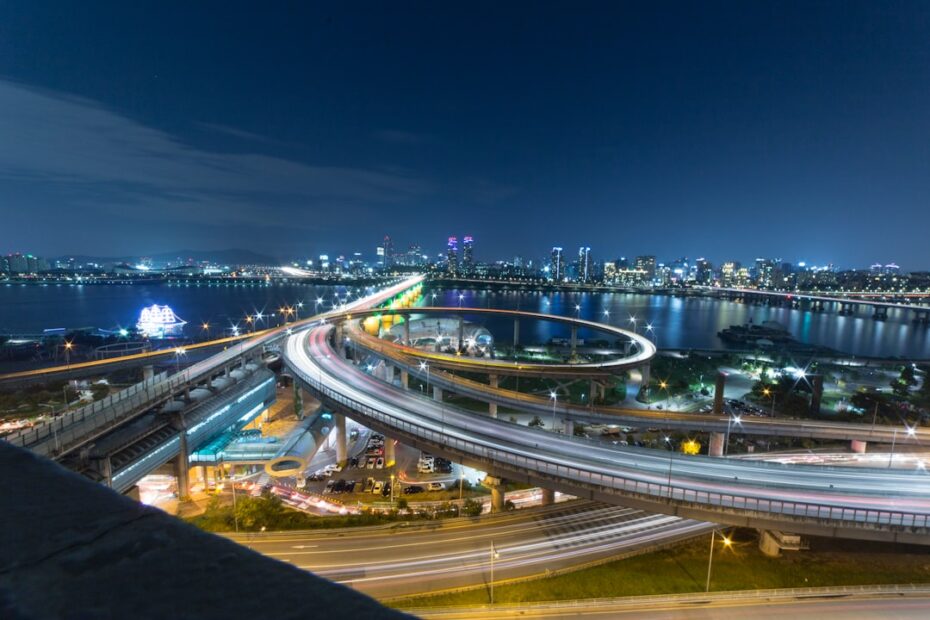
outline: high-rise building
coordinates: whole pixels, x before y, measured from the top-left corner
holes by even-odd
[[[385,235],[383,240],[384,258],[384,266],[389,267],[393,266],[394,262],[394,249],[392,240],[389,235]]]
[[[562,282],[564,278],[564,272],[563,247],[553,247],[551,251],[550,274],[551,279],[556,282]]]
[[[449,236],[447,244],[447,251],[446,255],[447,263],[447,272],[451,275],[456,275],[458,271],[458,244],[457,237],[453,236]]]
[[[694,279],[698,284],[703,285],[711,284],[713,280],[713,268],[711,263],[704,258],[700,258],[695,261],[694,270]]]
[[[19,253],[7,255],[6,260],[9,272],[14,274],[21,273],[26,273],[29,271],[29,267],[27,257]]]
[[[463,241],[463,246],[462,265],[464,273],[471,273],[474,269],[473,246],[473,238],[470,236],[464,236]]]
[[[646,255],[642,256],[636,256],[634,265],[636,270],[644,272],[647,280],[652,280],[656,274],[656,257],[651,255]]]
[[[579,282],[586,283],[590,281],[593,275],[591,262],[590,247],[585,246],[581,246],[578,251],[577,276]]]
[[[737,285],[737,275],[740,269],[740,263],[736,261],[728,261],[723,263],[720,274],[721,281],[721,285],[725,287],[733,287]]]

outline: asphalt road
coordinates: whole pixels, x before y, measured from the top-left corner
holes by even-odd
[[[375,596],[397,596],[488,583],[490,576],[490,551],[492,542],[499,555],[494,563],[494,580],[534,575],[595,560],[610,558],[626,552],[686,538],[708,531],[714,526],[709,524],[586,501],[573,501],[557,505],[486,516],[374,527],[229,536],[257,551]]]

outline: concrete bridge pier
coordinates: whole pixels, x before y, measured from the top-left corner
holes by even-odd
[[[412,345],[411,344],[410,329],[410,317],[408,314],[404,321],[404,344],[408,346]]]
[[[437,386],[433,386],[433,396],[434,400],[439,401],[443,401],[443,392],[442,388]]]
[[[714,394],[713,415],[722,415],[723,413],[724,396],[726,380],[727,376],[726,373],[719,372],[716,378],[716,382],[715,387]]]
[[[873,320],[887,320],[888,317],[887,312],[887,308],[879,306],[875,306],[873,312]]]
[[[345,465],[347,458],[347,445],[346,422],[345,415],[334,413],[336,450],[337,458],[337,463],[341,465]]]
[[[499,386],[499,376],[495,374],[491,374],[489,377],[489,385],[496,390]],[[489,415],[493,418],[497,418],[498,414],[498,407],[497,403],[489,402]]]
[[[154,378],[154,368],[152,364],[148,364],[143,366],[142,370],[143,372],[143,380],[148,381]]]
[[[405,369],[400,369],[400,381],[401,387],[405,390],[409,388],[409,372]]]
[[[854,453],[861,454],[866,453],[867,449],[867,441],[853,439],[850,443],[850,450]]]
[[[575,359],[577,352],[577,326],[572,324],[571,329],[571,357]]]
[[[563,421],[564,434],[570,437],[574,435],[574,420],[566,418]]]
[[[638,398],[643,399],[647,398],[649,393],[650,371],[650,366],[648,363],[640,367],[641,377],[641,383],[639,391]]]
[[[519,344],[520,328],[520,324],[519,319],[515,319],[514,321],[513,342],[513,346],[515,350]]]
[[[710,443],[708,452],[709,456],[719,457],[723,456],[725,440],[725,434],[721,432],[712,432],[710,435]]]
[[[930,310],[922,309],[917,309],[913,318],[913,322],[925,325],[930,323]]]
[[[505,481],[503,479],[491,476],[486,476],[482,482],[483,485],[491,490],[491,512],[494,513],[503,512],[505,507],[505,494],[502,488]]]
[[[457,350],[462,352],[464,345],[464,320],[461,316],[458,319],[458,331],[457,335],[458,339]]]
[[[548,506],[554,504],[555,500],[555,491],[550,489],[541,488],[542,495],[541,502],[542,506]]]
[[[177,480],[178,496],[181,501],[186,501],[190,498],[189,477],[189,455],[186,428],[183,416],[177,416],[181,426],[180,431],[180,440],[179,453],[175,460],[175,467]]]
[[[810,412],[814,414],[819,414],[821,409],[821,404],[823,392],[823,375],[819,374],[810,375],[810,381],[812,389],[812,394],[810,406]]]
[[[384,463],[385,467],[393,467],[396,463],[396,441],[390,437],[385,436],[384,449]]]

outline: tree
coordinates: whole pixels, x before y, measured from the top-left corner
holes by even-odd
[[[471,498],[469,498],[464,500],[461,513],[467,516],[480,516],[483,510],[483,507],[481,503]]]
[[[302,394],[299,386],[297,381],[295,379],[294,384],[294,409],[295,415],[298,420],[303,420],[303,407]]]
[[[401,498],[397,500],[397,507],[398,511],[404,511],[408,509],[409,505],[408,500],[405,498]]]
[[[529,427],[533,427],[544,428],[545,424],[538,415],[532,418],[528,425]]]

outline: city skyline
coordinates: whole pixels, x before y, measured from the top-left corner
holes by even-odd
[[[735,257],[791,255],[812,263],[867,264],[888,255],[908,270],[930,263],[921,233],[930,223],[926,142],[930,80],[922,69],[930,9],[907,3],[893,14],[868,3],[766,7],[711,5],[674,11],[589,5],[577,15],[564,15],[557,5],[539,5],[532,14],[514,7],[387,9],[375,7],[360,17],[337,7],[304,8],[295,16],[227,11],[228,28],[215,29],[211,9],[158,10],[118,5],[69,13],[32,3],[3,9],[4,35],[0,44],[0,189],[5,205],[0,247],[46,254],[87,254],[105,247],[114,255],[158,253],[188,247],[204,251],[240,247],[276,256],[297,256],[307,245],[368,246],[382,235],[431,241],[464,228],[482,242],[481,256],[535,255],[541,247],[586,245],[635,256],[675,247],[678,254],[720,261]],[[475,35],[482,43],[461,54],[458,40]],[[120,22],[121,28],[98,30],[100,20]]]

